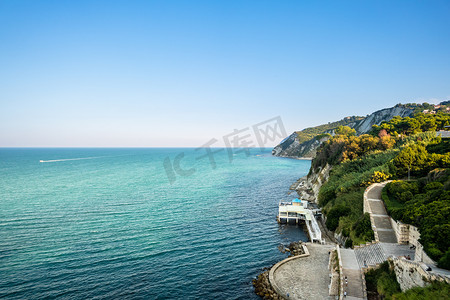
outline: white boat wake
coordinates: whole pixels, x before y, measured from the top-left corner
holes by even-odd
[[[105,156],[100,156],[96,157],[92,157],[76,158],[64,159],[48,160],[42,160],[38,161],[41,163],[45,163],[58,162],[65,161],[82,160],[91,159],[107,157]]]

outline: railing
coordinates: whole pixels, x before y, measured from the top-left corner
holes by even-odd
[[[278,217],[279,219],[282,218],[288,221],[291,219],[298,220],[306,220],[306,224],[311,241],[312,242],[317,241],[322,242],[321,231],[319,226],[315,218],[314,211],[309,209],[303,208],[305,213],[285,212],[280,212],[279,210]],[[279,202],[279,206],[285,206],[292,205],[292,202]],[[305,217],[309,214],[310,220]],[[316,211],[318,210],[313,210]]]
[[[312,212],[310,212],[311,218],[312,227],[314,232],[315,232],[317,240],[321,241],[321,231],[317,222]]]
[[[338,254],[339,270],[340,277],[339,284],[339,299],[342,300],[344,297],[344,283],[343,266],[342,261],[339,244],[336,244],[337,256]]]
[[[311,220],[306,222],[307,227],[310,234],[311,242],[312,242],[315,240],[321,242],[321,231],[317,222],[312,212],[310,210],[309,213]]]

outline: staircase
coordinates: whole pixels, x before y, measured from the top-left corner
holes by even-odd
[[[308,231],[310,236],[311,242],[317,241],[317,242],[321,243],[322,241],[321,231],[319,226],[312,211],[309,211],[309,216],[310,220],[306,220],[306,223]]]
[[[380,243],[373,243],[371,244],[367,244],[364,246],[355,247],[355,252],[356,258],[360,268],[370,266],[374,266],[383,262],[387,260],[387,258]]]
[[[347,299],[364,299],[363,282],[360,269],[355,255],[355,251],[351,249],[340,249],[340,254],[342,262],[342,279],[346,277],[348,282],[342,282],[344,291],[347,293]]]

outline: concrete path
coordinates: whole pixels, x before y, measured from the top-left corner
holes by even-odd
[[[387,182],[376,185],[370,189],[367,195],[367,199],[371,210],[371,214],[373,221],[372,226],[377,234],[383,251],[386,258],[390,256],[396,256],[396,257],[409,255],[413,262],[415,258],[415,251],[410,249],[408,245],[403,245],[397,244],[397,239],[390,222],[389,217],[385,209],[384,202],[382,201],[381,194],[382,190]],[[435,265],[431,265],[433,270],[429,273],[450,277],[450,271],[438,268]]]
[[[413,262],[415,258],[415,250],[411,249],[410,245],[406,245],[387,243],[379,243],[382,248],[384,253],[385,253],[386,259],[391,256],[399,257],[402,256],[409,256]]]
[[[364,201],[364,206],[370,213],[372,227],[379,242],[373,244],[369,244],[358,247],[354,250],[350,249],[340,249],[343,271],[343,276],[347,278],[347,283],[344,279],[344,290],[347,294],[346,299],[364,299],[363,282],[361,275],[361,269],[370,266],[374,266],[381,263],[391,256],[399,257],[400,256],[409,256],[414,260],[415,251],[410,249],[409,245],[402,245],[398,244],[395,232],[391,224],[389,215],[388,215],[381,197],[381,193],[386,183],[376,184],[371,187],[365,196]]]
[[[373,221],[374,231],[377,233],[379,241],[382,243],[397,243],[396,235],[392,226],[390,222],[389,216],[386,211],[384,204],[381,197],[381,193],[384,185],[377,185],[370,189],[367,195],[367,199],[370,207],[371,214]]]
[[[302,257],[288,261],[277,268],[274,273],[273,278],[284,297],[290,299],[309,299],[313,300],[320,299],[335,299],[329,295],[330,273],[328,269],[329,256],[329,252],[335,249],[335,245],[324,245],[307,243],[307,247],[311,256]]]
[[[355,247],[355,252],[358,263],[360,268],[371,266],[374,266],[383,262],[387,259],[383,250],[379,242],[374,244],[368,245],[356,248]]]
[[[347,277],[347,284],[344,280],[344,292],[347,292],[347,299],[364,299],[363,291],[362,289],[363,283],[360,268],[354,250],[350,249],[340,249],[343,269],[343,275]]]
[[[410,249],[409,245],[403,245],[391,243],[373,243],[375,244],[365,245],[355,248],[355,254],[360,268],[371,266],[375,266],[385,261],[391,256],[399,257],[400,256],[410,256],[411,260],[414,260],[415,250]]]

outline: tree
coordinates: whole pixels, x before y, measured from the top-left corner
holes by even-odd
[[[420,172],[426,164],[427,160],[428,153],[426,149],[423,145],[418,144],[414,144],[404,148],[400,153],[394,160],[394,163],[400,172],[400,174],[406,174],[406,170],[408,175],[408,181],[410,178],[410,171],[412,170],[415,172]]]
[[[349,207],[341,205],[342,206],[337,206],[333,208],[328,212],[327,216],[326,225],[328,229],[334,231],[338,227],[339,223],[339,218],[345,216],[347,216],[351,211]]]
[[[341,135],[352,136],[356,135],[356,130],[347,126],[340,126],[336,128],[335,132],[337,135]]]

